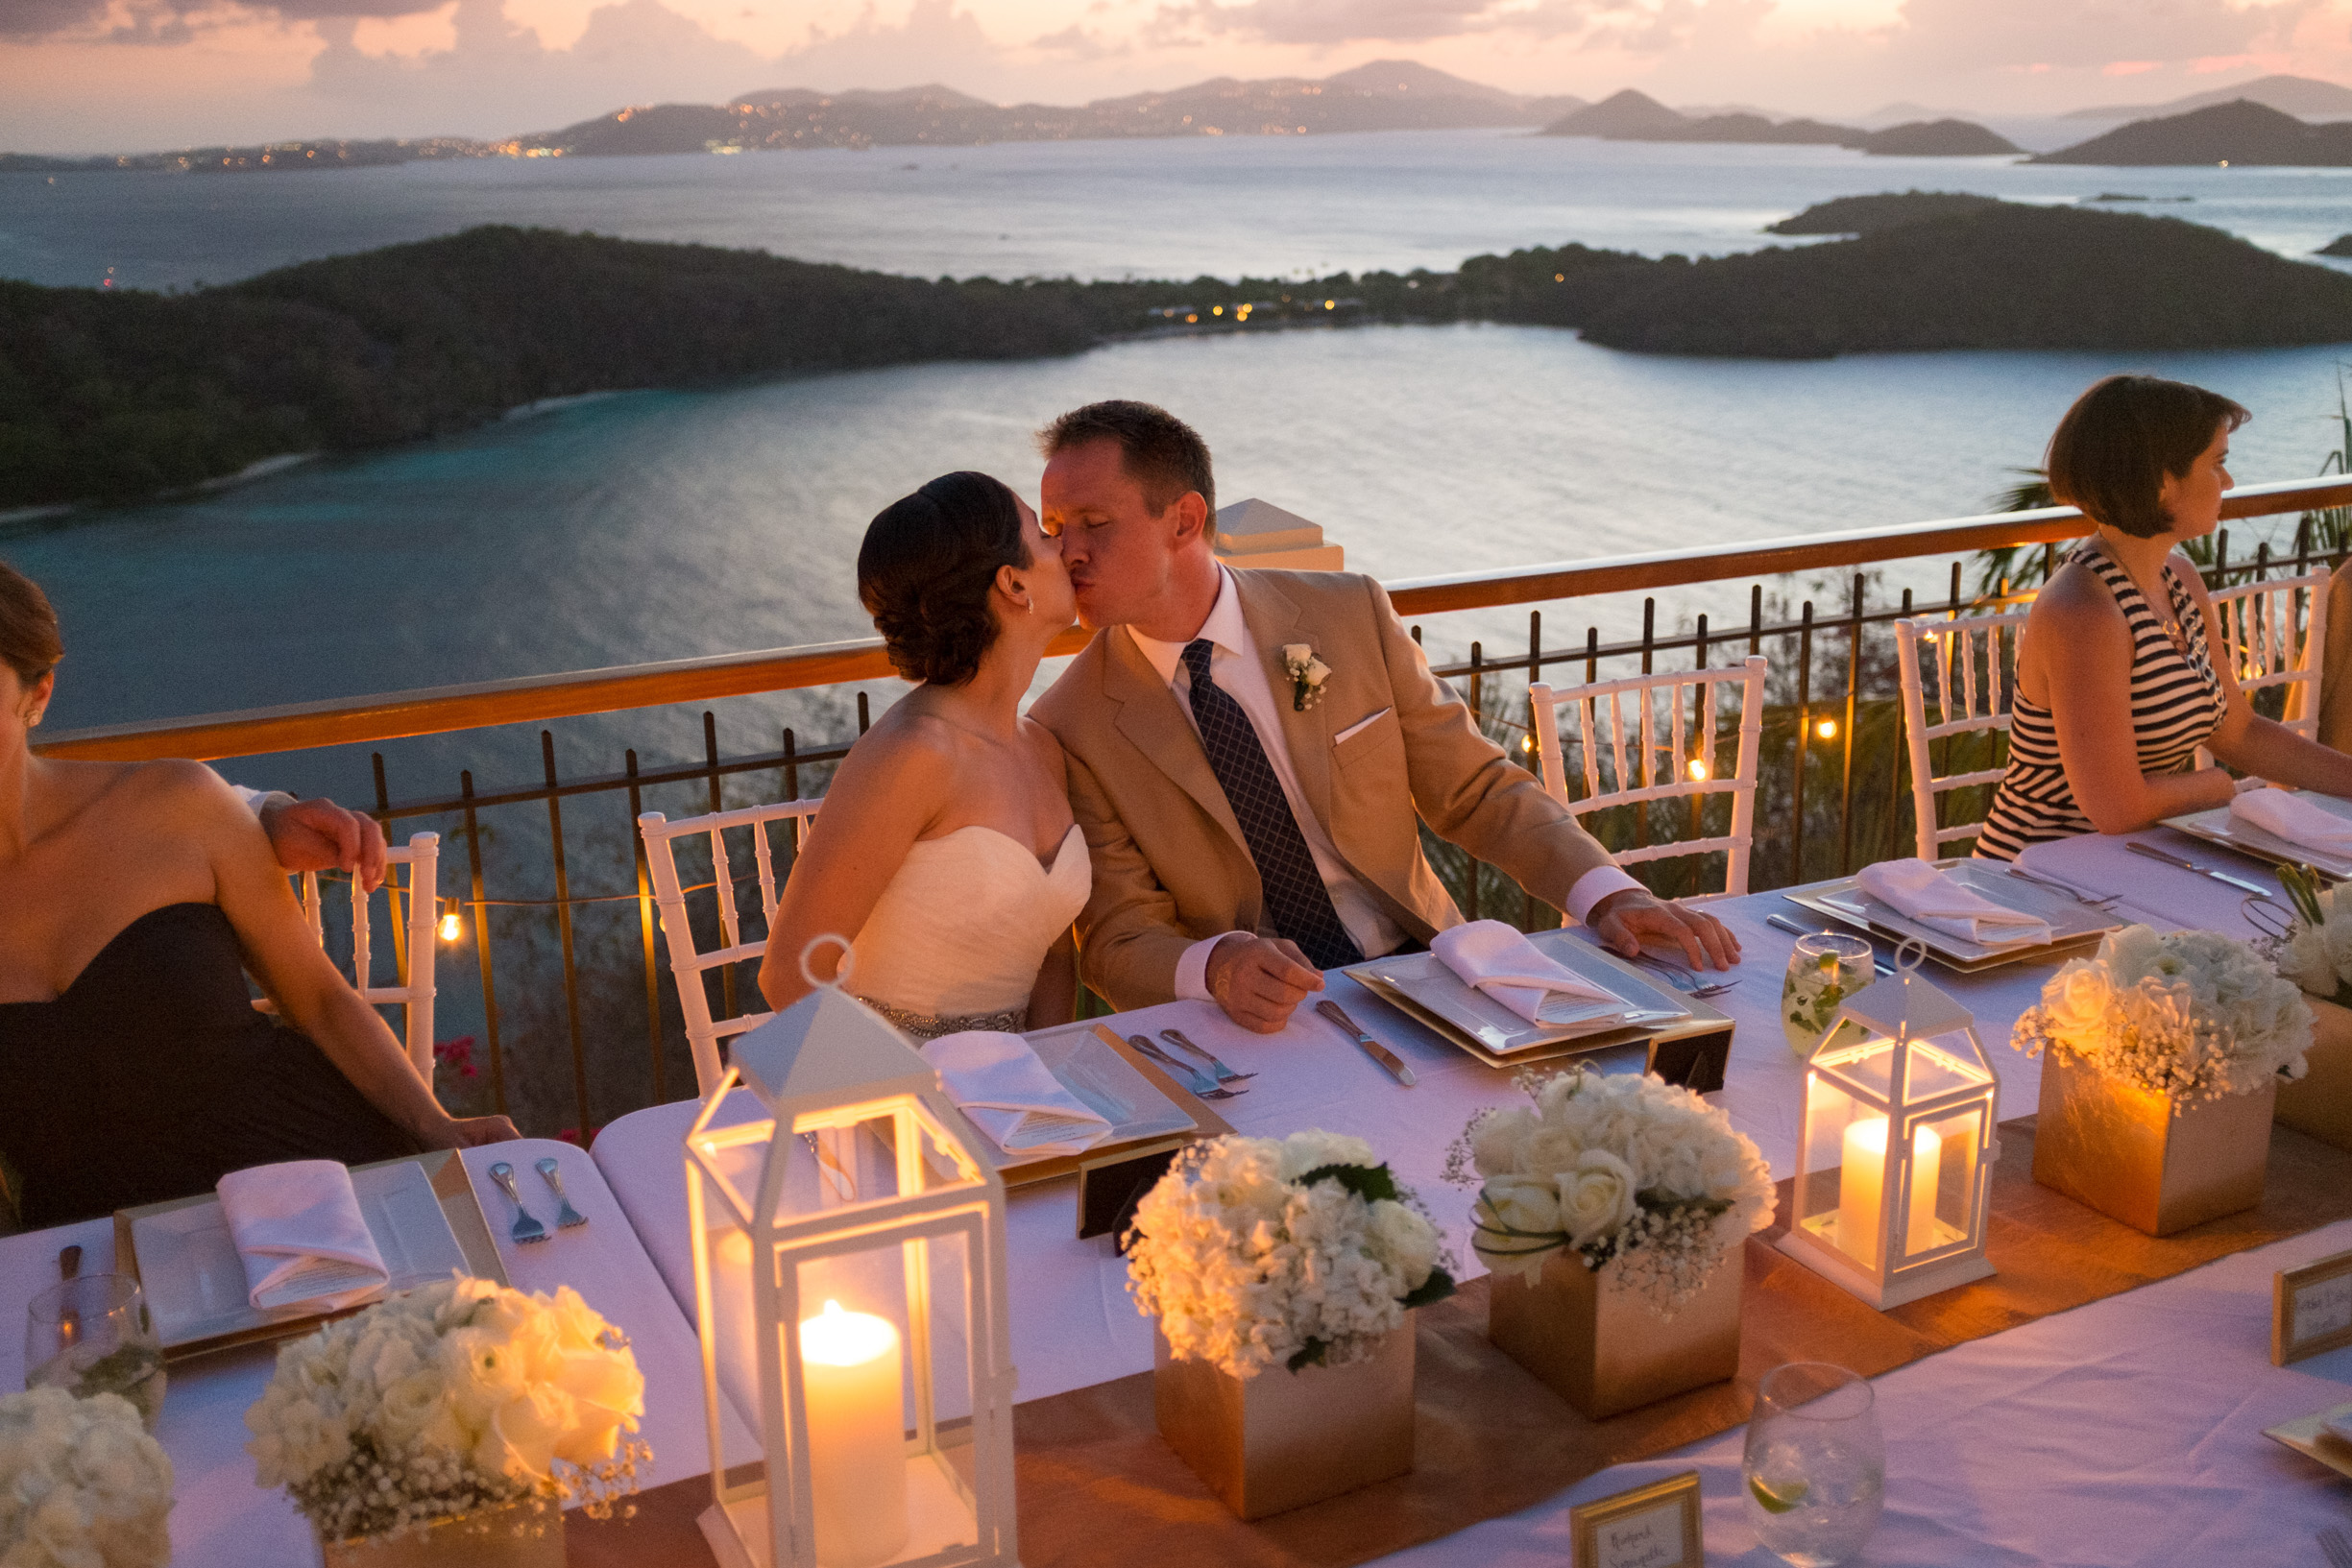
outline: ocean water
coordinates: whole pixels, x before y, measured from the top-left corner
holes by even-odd
[[[2116,369],[2151,369],[2217,386],[2257,412],[2235,445],[2242,480],[2309,474],[2334,441],[2339,352],[2322,350],[2167,356],[1944,353],[1791,364],[1629,356],[1544,328],[1463,325],[1126,342],[1064,359],[871,370],[712,392],[619,394],[400,450],[312,463],[205,497],[0,525],[0,553],[41,580],[60,603],[71,650],[52,716],[60,729],[866,635],[850,578],[857,541],[874,511],[941,470],[982,468],[1034,498],[1033,429],[1066,407],[1109,395],[1159,400],[1196,422],[1217,453],[1222,500],[1257,495],[1322,522],[1354,567],[1389,579],[1968,514],[2035,461],[2059,412],[2090,379]],[[414,166],[294,176],[0,178],[0,273],[61,283],[104,271],[143,285],[208,279],[500,219],[743,246],[914,273],[1225,274],[1452,263],[1471,252],[1572,239],[1648,252],[1725,251],[1761,242],[1760,225],[1826,196],[1919,185],[2065,201],[2115,190],[2198,198],[2172,208],[2293,253],[2352,226],[2352,171],[2086,170],[1878,159],[1828,149],[1667,147],[1450,133]],[[396,797],[447,792],[463,764],[485,785],[539,775],[536,730],[404,742],[390,749]],[[654,759],[700,754],[699,718],[664,712],[558,725],[566,771],[618,771],[626,744]],[[726,750],[771,749],[779,724],[833,736],[847,725],[843,701],[784,695],[721,707]],[[365,795],[366,756],[347,752],[237,764],[232,773]],[[1637,630],[1638,604],[1546,607],[1553,641]],[[1443,621],[1442,644],[1524,645],[1522,611]],[[1665,615],[1744,613],[1738,587],[1669,597]]]

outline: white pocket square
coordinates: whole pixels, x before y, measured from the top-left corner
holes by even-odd
[[[1384,708],[1350,726],[1337,735],[1332,742],[1335,747],[1344,744],[1393,712],[1393,708]]]

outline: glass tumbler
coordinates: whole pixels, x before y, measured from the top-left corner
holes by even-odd
[[[1849,934],[1822,932],[1806,934],[1796,941],[1784,977],[1782,1008],[1785,1037],[1799,1059],[1809,1060],[1824,1041],[1833,1016],[1848,997],[1872,983],[1876,976],[1874,949],[1866,939]]]
[[[28,1308],[25,1342],[26,1387],[57,1387],[84,1399],[105,1391],[121,1395],[136,1408],[146,1428],[152,1433],[163,1402],[167,1380],[160,1341],[137,1281],[126,1274],[87,1274],[53,1287],[35,1297]]]
[[[1855,1559],[1879,1521],[1883,1503],[1884,1453],[1872,1387],[1855,1372],[1826,1363],[1794,1363],[1776,1367],[1762,1378],[1748,1429],[1742,1464],[1746,1511],[1761,1544],[1797,1568],[1824,1568]]]

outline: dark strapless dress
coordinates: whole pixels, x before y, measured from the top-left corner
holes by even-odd
[[[417,1143],[375,1107],[306,1036],[254,1011],[233,929],[217,905],[183,902],[148,912],[118,932],[55,1001],[0,1003],[0,1150],[22,1177],[21,1218],[36,1228],[109,1214],[119,1208],[207,1193],[225,1172],[276,1161],[323,1158],[356,1164],[415,1153]]]

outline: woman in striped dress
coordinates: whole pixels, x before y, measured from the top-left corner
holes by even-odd
[[[2193,766],[2197,746],[2249,778],[2352,798],[2352,760],[2254,713],[2225,658],[2217,663],[2210,650],[2220,641],[2201,576],[2175,546],[2217,528],[2231,433],[2249,417],[2241,405],[2203,389],[2148,376],[2119,375],[2097,382],[2067,412],[2050,443],[2046,466],[2054,496],[2080,509],[2097,528],[2035,599],[2019,647],[2008,763],[1976,846],[1977,856],[2009,859],[2032,843],[2093,832],[2130,833],[2168,817],[2225,806],[2240,785],[2227,769]]]

